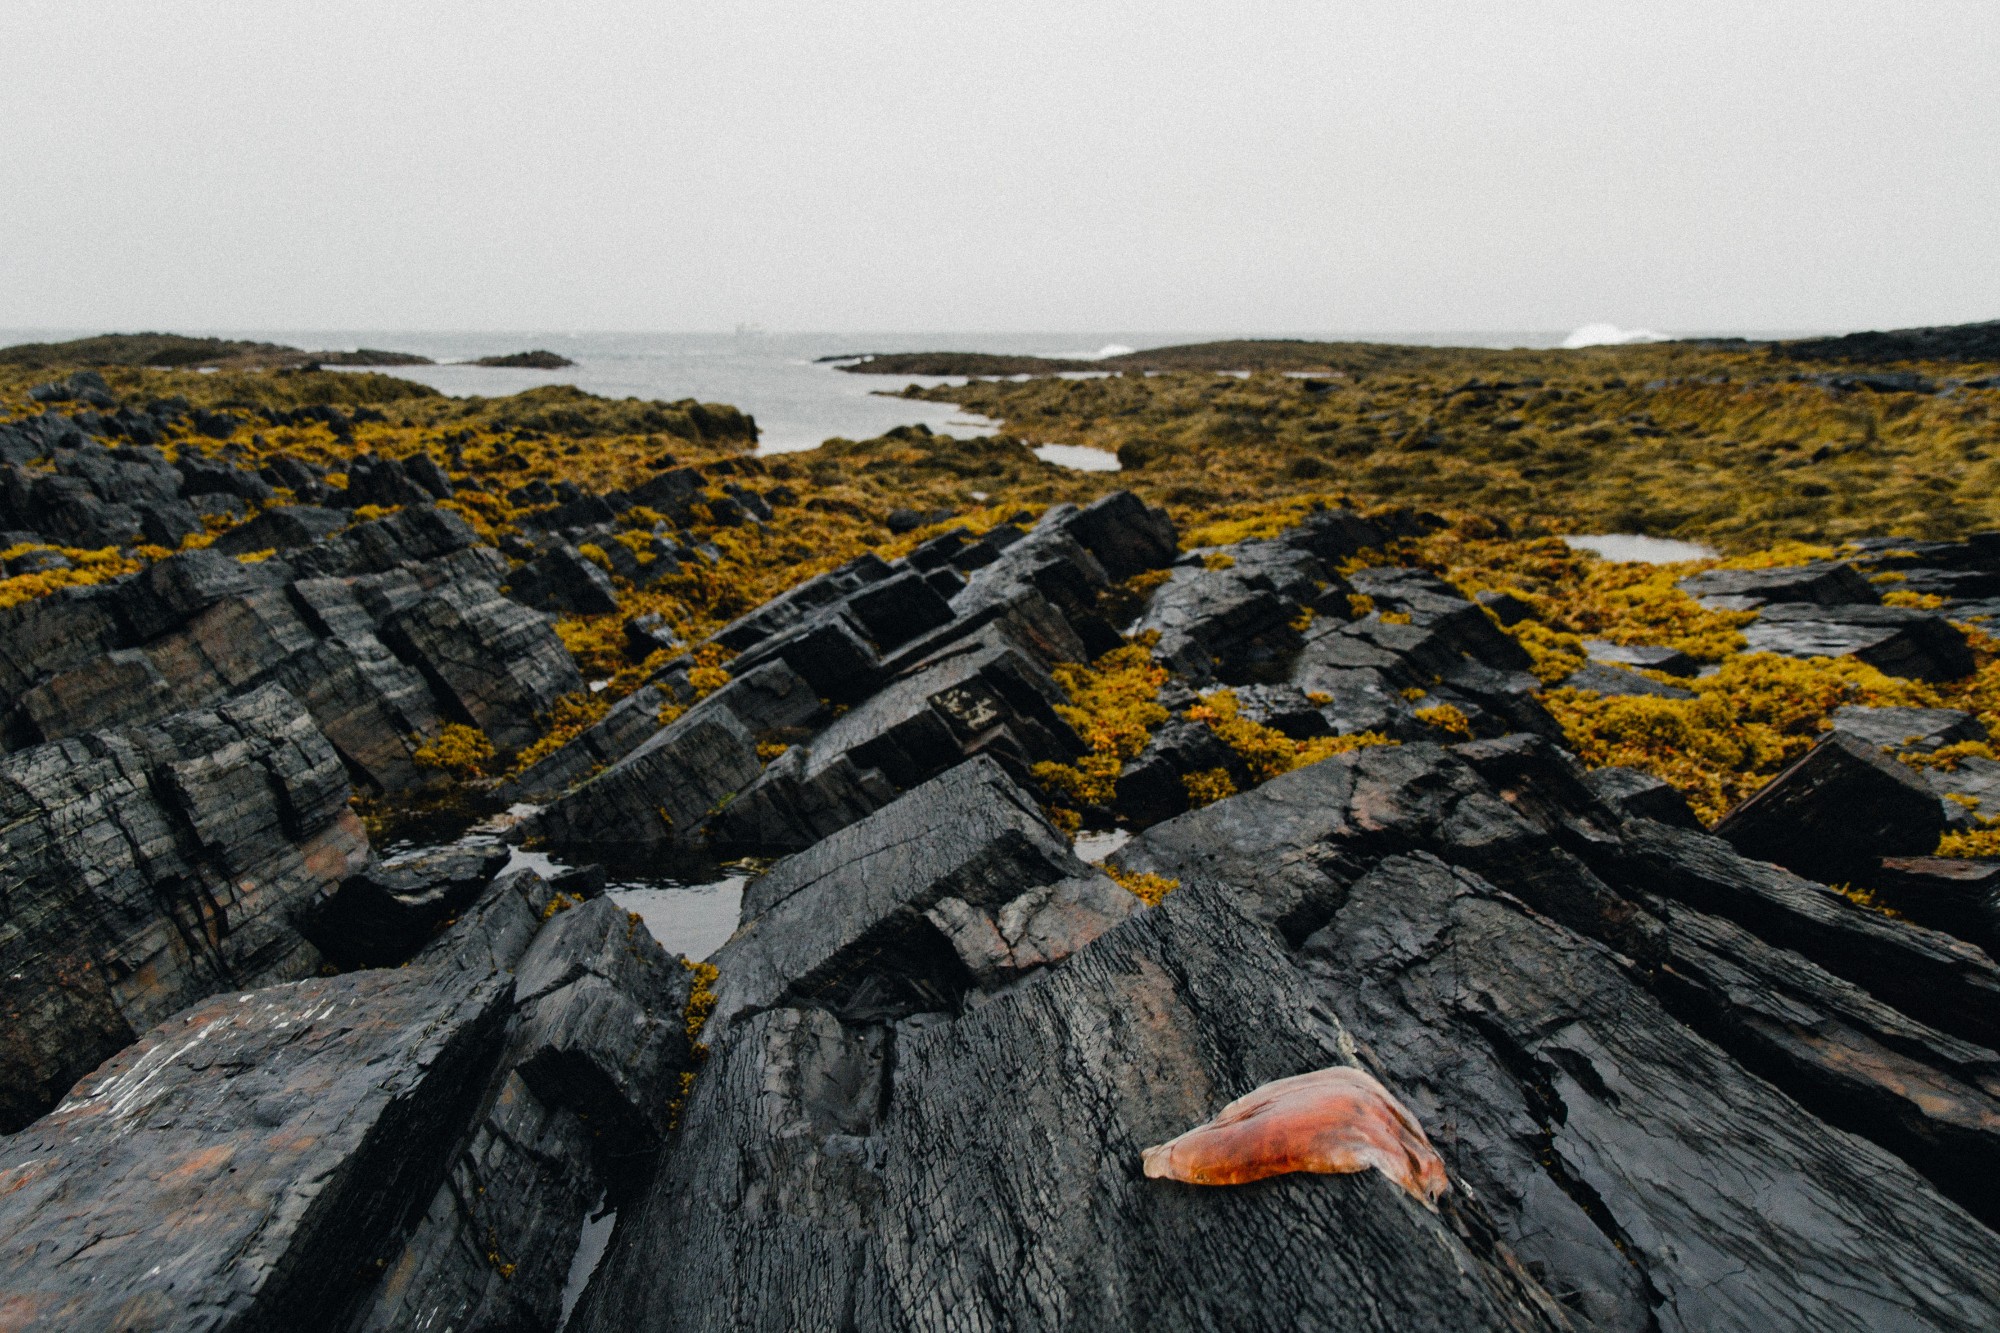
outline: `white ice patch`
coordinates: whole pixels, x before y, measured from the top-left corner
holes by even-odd
[[[1612,323],[1593,323],[1579,327],[1568,335],[1562,344],[1563,348],[1571,350],[1596,346],[1637,344],[1668,341],[1670,336],[1646,329],[1621,329]]]

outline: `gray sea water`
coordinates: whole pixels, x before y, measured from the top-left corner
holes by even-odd
[[[1249,336],[1344,339],[1440,346],[1552,348],[1563,344],[1568,331],[1324,333],[1076,332],[1033,334],[879,332],[858,334],[766,333],[573,333],[525,330],[495,333],[213,328],[178,332],[276,342],[311,350],[384,349],[416,353],[444,363],[546,347],[577,363],[554,372],[443,365],[386,369],[454,395],[500,396],[540,385],[570,384],[605,396],[671,400],[689,398],[731,404],[754,415],[760,427],[760,452],[773,453],[812,448],[831,437],[870,438],[898,425],[919,424],[961,437],[989,433],[994,424],[944,405],[883,396],[913,381],[931,386],[952,380],[840,373],[818,359],[832,355],[934,350],[1087,357],[1102,353]],[[0,330],[0,345],[76,337],[101,330]]]

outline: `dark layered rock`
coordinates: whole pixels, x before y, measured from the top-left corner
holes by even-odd
[[[1905,707],[1875,707],[1848,705],[1836,709],[1832,716],[1833,729],[1845,733],[1882,748],[1898,751],[1928,752],[1959,742],[1986,740],[1987,730],[1974,715],[1960,710]]]
[[[1681,793],[1663,780],[1651,774],[1624,767],[1607,767],[1589,771],[1585,780],[1596,797],[1624,819],[1643,818],[1685,828],[1700,829],[1701,825]]]
[[[1957,679],[1972,672],[1975,664],[1963,632],[1940,615],[1910,607],[1870,606],[1825,606],[1787,603],[1766,608],[1743,632],[1748,650],[1798,657],[1850,656],[1890,675],[1934,681]]]
[[[323,959],[292,925],[292,915],[357,869],[368,845],[358,821],[347,808],[348,782],[341,763],[298,702],[279,688],[267,687],[213,709],[179,714],[150,727],[65,740],[0,758],[0,892],[7,930],[0,938],[0,986],[9,1020],[0,1047],[0,1124],[15,1129],[48,1108],[76,1078],[162,1018],[206,994],[310,975]]]
[[[2000,1264],[1983,1228],[1888,1152],[1829,1127],[1672,1017],[1607,949],[1551,924],[1472,874],[1423,855],[1387,859],[1351,886],[1335,916],[1301,948],[1320,1003],[1338,1015],[1434,1134],[1450,1173],[1488,1206],[1502,1235],[1532,1271],[1593,1327],[1628,1329],[1901,1328],[1977,1328],[2000,1310]],[[1254,896],[1254,880],[1230,883]]]
[[[712,958],[721,973],[713,1025],[720,1031],[739,1016],[780,1003],[811,1003],[859,1020],[956,1007],[973,983],[967,967],[930,912],[946,899],[955,900],[958,912],[997,912],[1031,890],[1091,874],[1026,794],[991,759],[964,763],[788,859],[744,891],[742,929]]]
[[[584,684],[573,660],[545,617],[501,596],[491,584],[469,583],[441,587],[416,604],[389,617],[381,627],[381,638],[402,658],[417,669],[452,712],[478,726],[504,755],[519,750],[541,735],[540,720],[561,696],[582,690]]]
[[[1198,774],[1223,773],[1235,790],[1251,785],[1248,770],[1241,757],[1204,723],[1175,717],[1156,729],[1140,754],[1125,764],[1116,781],[1116,810],[1122,818],[1136,828],[1145,828],[1186,811],[1192,803],[1185,779]]]
[[[1984,949],[1989,956],[2000,960],[2000,863],[1940,857],[1887,857],[1865,878],[1865,884],[1885,906],[1919,924],[1945,931]]]
[[[505,793],[511,800],[545,801],[558,796],[600,770],[620,760],[661,730],[660,716],[666,707],[692,701],[693,692],[671,677],[637,689],[613,705],[603,718],[554,752],[541,759],[510,780]]]
[[[810,685],[781,661],[771,661],[739,676],[668,724],[653,729],[600,773],[568,791],[534,819],[535,834],[559,846],[611,845],[627,851],[700,842],[707,832],[707,824],[764,772],[758,744],[797,734],[822,715],[823,706]],[[647,731],[645,713],[636,710],[620,720],[605,719],[605,730],[572,743],[581,752],[564,763],[565,769],[600,745],[608,748]],[[552,782],[560,769],[543,775]]]
[[[0,1269],[14,1309],[24,1323],[77,1328],[217,1329],[331,1326],[394,1248],[394,1239],[428,1200],[499,1048],[510,986],[504,977],[453,987],[429,969],[407,969],[301,981],[244,995],[222,995],[164,1022],[83,1083],[55,1113],[10,1142],[10,1186],[0,1200]],[[69,1261],[96,1247],[87,1264]]]
[[[1592,661],[1644,670],[1649,670],[1675,676],[1690,677],[1697,674],[1699,663],[1679,649],[1657,646],[1615,644],[1598,640],[1585,640],[1584,646]]]
[[[1973,756],[1963,756],[1953,760],[1949,767],[1924,768],[1917,773],[1927,787],[1941,798],[1940,808],[1948,826],[1961,829],[1975,827],[1978,819],[2000,814],[2000,762]]]
[[[1849,882],[1872,868],[1881,856],[1923,855],[1934,849],[1946,825],[1935,794],[1912,770],[1883,754],[1876,746],[1837,729],[1721,819],[1714,831],[1748,857],[1773,862],[1826,883]]]
[[[1773,945],[1793,951],[1925,1024],[1981,1046],[2000,1048],[2000,969],[1983,951],[1943,933],[1887,917],[1777,866],[1743,857],[1718,836],[1636,820],[1625,828],[1624,845],[1605,872],[1627,886],[1739,923]]]
[[[1878,605],[1881,594],[1847,561],[1815,561],[1803,565],[1745,570],[1708,570],[1680,580],[1677,587],[1713,609],[1746,610],[1774,603],[1803,603],[1829,606]]]
[[[1275,674],[1303,642],[1295,625],[1307,607],[1345,612],[1345,591],[1316,556],[1281,540],[1244,542],[1210,553],[1191,553],[1155,593],[1132,631],[1158,633],[1155,655],[1191,682],[1238,682]]]
[[[1066,531],[1097,558],[1111,579],[1117,581],[1172,564],[1178,555],[1178,534],[1170,517],[1162,510],[1149,506],[1128,491],[1117,491],[1083,507],[1065,520]]]
[[[351,516],[339,510],[303,505],[290,505],[267,509],[249,521],[222,534],[208,549],[228,555],[243,555],[265,550],[287,551],[312,544],[343,530],[351,520]]]
[[[485,890],[510,857],[504,845],[488,841],[471,841],[401,854],[373,863],[297,913],[297,928],[323,955],[343,969],[395,966],[411,958]]]
[[[1378,1175],[1282,1178],[1239,1189],[1202,1189],[1142,1179],[1137,1154],[1264,1081],[1351,1060],[1345,1035],[1300,986],[1268,937],[1216,896],[1185,891],[1105,934],[1073,957],[950,1021],[928,1016],[881,1028],[845,1027],[823,1008],[785,1006],[744,1016],[697,1083],[673,1154],[638,1209],[626,1215],[571,1327],[589,1331],[674,1325],[693,1329],[1010,1327],[1287,1328],[1462,1329],[1561,1327],[1561,1316],[1454,1203],[1443,1217],[1427,1212]]]
[[[605,570],[566,543],[558,543],[553,549],[511,573],[505,590],[515,599],[540,611],[562,614],[608,614],[618,610],[617,592]]]
[[[1630,696],[1685,700],[1696,698],[1693,691],[1652,679],[1635,671],[1599,662],[1590,662],[1562,680],[1561,687],[1587,691],[1606,696]]]
[[[616,1208],[630,1197],[639,1166],[660,1144],[682,1075],[695,1068],[684,1017],[692,983],[688,971],[607,900],[598,899],[556,914],[524,950],[504,959],[514,973],[514,1004],[502,1050],[447,1176],[346,1327],[357,1330],[553,1328],[584,1218],[601,1198]],[[550,891],[530,874],[496,884],[488,899],[514,919],[525,899],[533,923]]]
[[[1658,958],[1664,945],[1659,921],[1602,882],[1564,843],[1587,849],[1606,838],[1614,821],[1578,778],[1564,789],[1579,811],[1533,819],[1534,809],[1504,798],[1465,757],[1432,744],[1368,747],[1283,775],[1236,797],[1158,824],[1114,855],[1118,865],[1183,881],[1219,879],[1262,884],[1255,909],[1289,938],[1303,938],[1326,920],[1360,866],[1385,855],[1422,849],[1475,870],[1557,920],[1645,961]],[[1468,746],[1472,757],[1516,767],[1515,761]]]
[[[1657,899],[1650,908],[1670,924],[1671,956],[1661,975],[1660,994],[1687,1022],[1831,1125],[1868,1138],[1893,1152],[1990,1227],[2000,1222],[2000,1054],[1924,1026],[1789,950],[1772,947],[1740,925]]]
[[[717,825],[717,838],[729,844],[774,851],[797,849],[880,806],[895,790],[910,788],[976,754],[991,754],[1024,778],[1037,761],[1067,762],[1081,751],[1081,742],[1054,710],[1064,699],[1045,668],[999,624],[992,624],[918,664],[806,740],[781,764],[776,764],[730,804]]]

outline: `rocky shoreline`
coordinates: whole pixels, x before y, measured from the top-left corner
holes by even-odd
[[[1983,1329],[2000,1318],[2000,868],[1936,852],[2000,815],[2000,762],[1981,754],[2000,545],[1890,538],[1783,563],[1681,570],[1618,586],[1627,617],[1673,613],[1653,644],[1584,639],[1541,586],[1581,559],[1522,547],[1485,587],[1452,572],[1485,527],[1406,507],[1307,503],[1196,529],[1132,490],[883,529],[856,555],[807,549],[848,500],[740,457],[740,428],[720,409],[675,404],[673,452],[645,425],[600,484],[533,472],[529,459],[591,456],[550,421],[388,453],[395,406],[259,419],[329,452],[216,448],[244,427],[74,375],[0,426],[0,998],[0,1327],[466,1329],[794,1328]],[[1146,1178],[1139,1155],[1269,1081],[1339,1065],[1374,1075],[1422,1122],[1451,1182],[1435,1211],[1379,1174],[1293,1175],[1217,1189]],[[551,879],[519,865],[522,845],[569,860],[751,857],[737,933],[708,961],[670,955],[586,867]],[[1811,730],[1661,775],[1616,763],[1745,670],[1812,699]],[[446,811],[453,836],[399,855],[383,812]],[[1130,834],[1101,866],[1079,857],[1077,831]],[[587,1221],[616,1214],[601,1256],[579,1251]]]

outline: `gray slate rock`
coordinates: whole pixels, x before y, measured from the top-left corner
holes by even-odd
[[[1770,603],[1811,603],[1826,606],[1880,604],[1880,593],[1847,561],[1817,561],[1798,566],[1748,570],[1710,570],[1679,580],[1678,588],[1706,604],[1712,599],[1731,599],[1727,609],[1748,609]]]
[[[888,1032],[845,1029],[823,1010],[783,1007],[745,1017],[697,1083],[675,1151],[640,1207],[621,1222],[572,1326],[578,1330],[792,1328],[1531,1329],[1563,1326],[1551,1302],[1504,1259],[1454,1202],[1434,1216],[1377,1174],[1284,1177],[1237,1189],[1202,1189],[1140,1177],[1138,1150],[1178,1133],[1264,1081],[1351,1060],[1343,1031],[1308,996],[1268,937],[1218,898],[1186,889],[1098,939],[1078,954],[954,1021],[909,1021]]]
[[[1028,796],[988,757],[966,762],[783,862],[744,890],[742,927],[711,959],[721,971],[713,1027],[721,1032],[738,1016],[780,1003],[810,1002],[849,1015],[908,1012],[955,1007],[970,983],[949,942],[925,913],[947,897],[984,911],[1002,908],[1031,889],[1090,874]]]
[[[1770,861],[1825,883],[1848,883],[1872,868],[1882,856],[1924,855],[1934,850],[1946,826],[1937,798],[1917,774],[1870,743],[1837,729],[1722,818],[1714,831],[1748,857]]]
[[[1320,1004],[1337,1015],[1429,1126],[1453,1176],[1483,1200],[1519,1257],[1594,1328],[1691,1330],[1979,1328],[2000,1312],[2000,1261],[1984,1229],[1888,1152],[1827,1127],[1673,1018],[1611,953],[1540,918],[1475,876],[1423,855],[1389,858],[1353,885],[1335,918],[1302,946]]]
[[[1562,687],[1589,691],[1605,696],[1635,696],[1685,700],[1697,697],[1693,691],[1654,680],[1635,671],[1599,662],[1590,662],[1561,681]]]
[[[360,1295],[359,1289],[394,1250],[393,1239],[428,1199],[499,1048],[510,986],[503,977],[465,986],[424,968],[301,981],[246,994],[218,996],[165,1022],[81,1084],[55,1113],[10,1141],[10,1186],[0,1198],[0,1280],[23,1321],[50,1327],[178,1330],[327,1327]]]
[[[584,684],[573,660],[545,616],[505,599],[492,584],[474,582],[444,586],[384,622],[380,637],[404,660],[421,672],[439,698],[486,733],[502,756],[512,754],[538,738],[541,719],[562,695],[580,691]]]
[[[1937,681],[1952,680],[1971,673],[1975,664],[1963,632],[1939,614],[1908,607],[1872,606],[1824,606],[1790,603],[1768,607],[1743,632],[1748,650],[1798,657],[1851,656],[1892,676]]]
[[[206,995],[311,975],[323,959],[292,925],[292,915],[362,865],[367,837],[347,804],[349,783],[339,759],[294,699],[274,686],[214,708],[179,714],[150,727],[82,736],[0,758],[0,996],[10,1020],[0,1043],[0,1129],[15,1130],[51,1107],[74,1080],[155,1023]]]
[[[1857,737],[1871,744],[1890,750],[1929,752],[1957,742],[1986,740],[1987,730],[1972,714],[1960,710],[1846,705],[1835,710],[1832,719],[1834,729]]]

